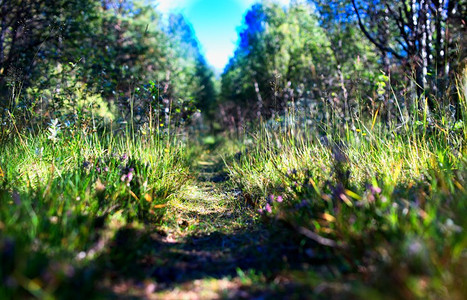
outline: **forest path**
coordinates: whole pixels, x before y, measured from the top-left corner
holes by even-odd
[[[123,228],[118,231],[112,243],[111,251],[102,262],[106,267],[104,287],[118,298],[175,299],[260,298],[300,290],[291,280],[287,280],[286,270],[299,271],[300,254],[294,241],[284,235],[285,231],[273,228],[255,220],[254,210],[243,202],[240,192],[232,189],[221,157],[215,152],[204,151],[198,158],[193,166],[194,179],[179,198],[172,200],[167,211],[165,225],[156,232],[148,228]]]

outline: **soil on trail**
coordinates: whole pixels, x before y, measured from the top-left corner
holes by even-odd
[[[288,237],[285,230],[265,224],[255,219],[254,209],[245,203],[240,191],[231,188],[221,158],[215,154],[203,153],[192,170],[197,178],[180,199],[173,200],[166,214],[166,225],[157,229],[145,227],[139,228],[126,226],[119,229],[109,243],[108,248],[95,264],[100,269],[105,270],[102,279],[103,292],[113,297],[131,299],[135,298],[158,299],[266,298],[279,295],[287,295],[293,298],[301,298],[307,295],[306,287],[289,278],[293,272],[295,277],[308,267],[300,263],[304,254],[295,246],[301,242]]]

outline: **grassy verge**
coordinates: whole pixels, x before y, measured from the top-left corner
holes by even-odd
[[[78,284],[82,286],[80,293],[93,293],[95,277],[87,268],[103,248],[105,242],[111,235],[111,228],[132,222],[154,225],[160,224],[165,212],[167,202],[174,198],[184,186],[188,177],[190,154],[184,144],[174,138],[155,138],[142,135],[134,138],[119,135],[90,133],[70,128],[62,128],[56,123],[42,133],[34,136],[19,135],[0,149],[0,278],[5,284],[0,285],[0,294],[8,298],[20,298],[30,294],[43,299],[56,295],[73,297],[74,286]]]
[[[327,131],[321,134],[294,126],[280,126],[272,131],[264,125],[258,133],[230,146],[232,155],[226,158],[230,177],[235,186],[242,190],[244,198],[254,205],[263,221],[273,223],[302,238],[299,246],[308,254],[310,262],[320,261],[333,269],[332,274],[319,282],[310,270],[310,286],[320,287],[321,291],[336,295],[336,290],[360,297],[423,299],[431,298],[462,299],[467,293],[465,282],[467,261],[467,224],[464,217],[467,213],[467,154],[464,131],[438,127],[430,132],[427,127],[413,128],[402,133],[373,125],[358,124],[356,130]],[[332,282],[340,284],[338,289]]]

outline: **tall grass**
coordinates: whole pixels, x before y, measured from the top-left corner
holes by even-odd
[[[174,136],[124,135],[102,132],[84,131],[80,128],[56,124],[36,135],[17,135],[4,144],[0,151],[0,276],[3,283],[0,287],[0,296],[8,298],[21,298],[31,294],[40,298],[52,297],[60,289],[64,296],[70,294],[80,266],[90,264],[103,248],[107,231],[116,224],[122,225],[129,222],[146,223],[153,227],[162,221],[168,200],[176,196],[187,180],[190,154],[185,145]],[[94,288],[93,278],[88,276],[83,293]]]
[[[403,127],[395,128],[382,123],[373,118],[367,121],[354,120],[355,127],[326,124],[312,128],[295,122],[293,113],[283,117],[285,122],[272,127],[265,123],[254,133],[228,146],[231,155],[225,158],[232,182],[236,187],[241,189],[246,199],[252,199],[261,220],[281,226],[304,239],[298,247],[313,249],[309,262],[316,262],[317,257],[327,257],[321,262],[336,267],[332,277],[323,278],[321,283],[339,282],[349,287],[346,292],[359,298],[401,299],[463,299],[467,294],[465,282],[467,261],[467,223],[464,217],[467,213],[467,164],[466,131],[462,123],[448,122],[449,118],[422,122],[416,113]],[[465,117],[465,96],[461,94],[462,113]]]

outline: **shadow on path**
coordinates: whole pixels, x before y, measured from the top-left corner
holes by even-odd
[[[294,271],[301,271],[303,266],[300,262],[311,260],[297,249],[298,241],[286,237],[277,230],[251,226],[241,231],[230,234],[214,232],[203,235],[188,236],[179,241],[174,241],[159,233],[150,233],[146,231],[128,227],[120,229],[110,243],[108,249],[94,262],[100,269],[105,270],[103,277],[109,286],[114,287],[113,292],[121,295],[119,289],[127,296],[129,290],[144,290],[148,281],[153,282],[150,292],[168,291],[181,284],[198,280],[231,278],[239,276],[244,272],[255,274],[262,274],[267,279],[274,279],[281,270]]]
[[[174,204],[175,208],[167,212],[172,218],[186,221],[185,229],[173,222],[165,231],[152,231],[149,227],[139,228],[128,226],[119,229],[102,254],[93,262],[102,282],[101,291],[114,297],[130,299],[135,298],[188,298],[192,299],[209,298],[270,298],[281,294],[291,298],[303,298],[311,288],[310,284],[282,278],[282,274],[310,270],[310,264],[324,265],[325,260],[316,257],[312,259],[304,247],[296,247],[301,244],[300,236],[292,236],[278,224],[274,226],[254,221],[252,217],[252,209],[242,205],[228,188],[228,176],[223,170],[223,161],[211,154],[203,157],[194,165],[193,172],[197,176],[188,195]],[[213,280],[222,286],[215,288],[209,286],[195,287],[200,282],[212,282]],[[177,293],[183,285],[188,294]],[[266,283],[266,288],[257,287],[257,282]],[[197,224],[190,229],[190,224]]]

